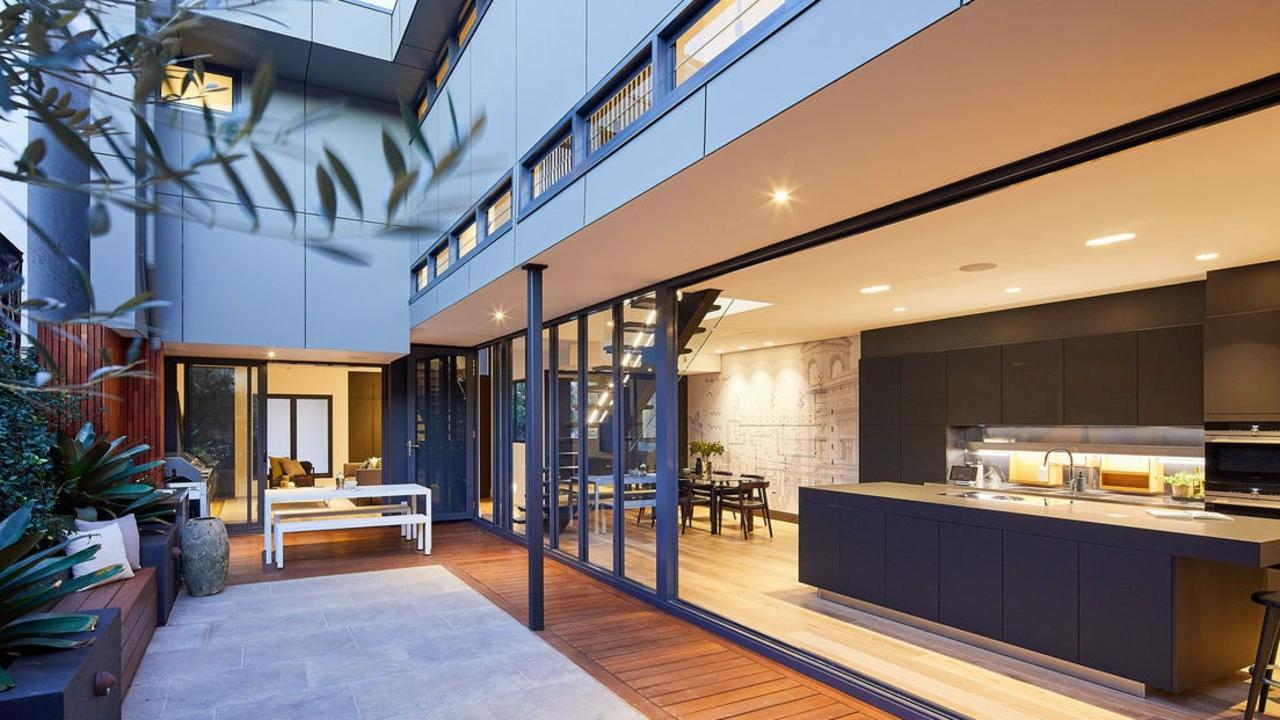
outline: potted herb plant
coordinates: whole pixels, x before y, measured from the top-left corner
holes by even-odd
[[[1185,500],[1192,500],[1198,498],[1201,494],[1201,477],[1198,473],[1188,472],[1180,472],[1174,475],[1164,477],[1164,484],[1169,487],[1171,496],[1176,499]]]

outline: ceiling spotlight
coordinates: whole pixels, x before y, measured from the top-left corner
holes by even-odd
[[[893,307],[893,312],[897,313],[901,313],[905,312],[909,309],[903,306]]]
[[[1215,252],[1209,252],[1196,255],[1195,260],[1203,262],[1207,261],[1211,261],[1219,258],[1219,253]]]
[[[725,351],[722,349],[718,349],[714,351],[717,354],[723,354]]]
[[[772,201],[776,204],[785,204],[789,202],[791,198],[791,194],[789,190],[785,189],[776,189],[771,193]]]
[[[507,316],[505,310],[499,308],[493,311],[492,316],[493,320],[500,323],[505,321]]]
[[[741,346],[737,346],[737,350],[740,351],[744,351],[748,349],[748,346],[744,345],[739,345]]]
[[[887,291],[891,289],[889,285],[882,284],[880,285],[875,285],[862,288],[859,290],[863,294],[874,294]]]
[[[1016,294],[1022,292],[1023,288],[1014,286],[1016,287],[1009,287],[1005,289],[1005,292],[1009,294]]]
[[[763,343],[764,347],[772,347],[776,344],[772,341],[767,341]]]
[[[1128,232],[1104,236],[1091,239],[1086,241],[1085,245],[1091,247],[1097,247],[1109,245],[1120,242],[1131,240],[1137,237],[1135,233]]]
[[[274,350],[270,350],[266,353],[266,357],[270,359],[270,358],[274,358],[276,357],[276,353]]]
[[[975,263],[972,263],[961,266],[958,269],[963,272],[980,272],[992,270],[998,267],[996,263],[988,262],[979,262]]]

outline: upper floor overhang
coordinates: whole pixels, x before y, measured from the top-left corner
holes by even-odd
[[[470,346],[519,330],[524,324],[524,262],[545,264],[544,319],[554,318],[778,243],[1280,72],[1280,16],[1272,2],[1232,0],[1222,3],[1084,0],[1073,3],[977,0],[950,14],[726,144],[711,142],[706,133],[717,117],[752,102],[752,77],[723,75],[669,113],[688,115],[677,122],[663,118],[516,226],[511,238],[483,250],[495,255],[477,267],[498,268],[483,285],[413,312],[412,342]],[[1004,209],[1019,212],[1023,230],[1070,219],[1072,208],[1102,202],[1124,184],[1122,164],[1079,167],[1101,173]],[[676,147],[716,148],[612,211],[590,219],[585,205],[620,175],[637,173]],[[777,39],[773,62],[787,62],[786,49],[835,42],[842,29],[794,25],[794,37]],[[546,247],[529,227],[566,216],[579,228]],[[1192,172],[1205,161],[1191,145],[1181,154],[1150,161],[1170,172]],[[1260,140],[1273,125],[1269,116],[1233,129],[1225,147]],[[1187,198],[1165,197],[1160,202],[1165,211],[1186,211]],[[948,244],[945,225],[917,249]],[[792,200],[783,207],[770,200],[774,190],[788,189]],[[903,238],[883,231],[865,241],[891,243]],[[1137,273],[1130,284],[1160,282]],[[506,320],[492,319],[499,308]]]

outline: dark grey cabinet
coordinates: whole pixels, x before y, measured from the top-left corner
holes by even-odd
[[[939,523],[939,622],[986,637],[999,640],[1002,636],[1003,608],[1002,585],[1003,565],[1002,532],[998,530],[950,523]]]
[[[865,358],[860,361],[860,371],[859,380],[860,396],[859,415],[862,422],[873,424],[898,424],[900,420],[900,360],[896,357]]]
[[[1173,687],[1173,667],[1170,659],[1173,655],[1174,559],[1168,555],[1129,549],[1079,543],[1079,663],[1157,687]]]
[[[939,523],[932,520],[892,514],[887,514],[885,522],[885,603],[887,607],[930,620],[938,620],[939,602]]]
[[[928,482],[944,482],[947,471],[947,429],[945,425],[902,425],[899,430],[900,434],[899,482],[920,484]]]
[[[947,356],[947,423],[954,426],[997,424],[1002,423],[1002,387],[1001,370],[1002,356],[1000,346],[948,351]]]
[[[1078,660],[1079,618],[1078,549],[1075,541],[1004,531],[1002,547],[1003,555],[1002,633],[1004,641],[1041,653],[1073,662]]]
[[[1006,424],[1058,425],[1063,423],[1063,341],[1059,339],[1006,345],[1002,349],[1002,422]]]
[[[868,602],[883,605],[885,594],[886,545],[885,538],[885,513],[848,508],[839,508],[838,513],[838,533],[841,550],[839,557],[839,582],[834,589],[839,593]]]
[[[1133,425],[1138,423],[1138,340],[1136,331],[1065,339],[1063,346],[1063,410],[1065,425]]]
[[[802,498],[799,507],[799,533],[798,566],[800,582],[816,587],[833,589],[839,584],[839,555],[841,546],[839,531],[839,509],[831,505],[807,501]]]
[[[945,352],[902,356],[900,364],[900,415],[902,425],[945,425],[947,421],[947,357]]]
[[[898,482],[901,478],[900,452],[901,436],[900,425],[881,425],[861,424],[859,428],[859,482]]]
[[[1206,418],[1218,420],[1265,420],[1280,419],[1280,310],[1207,318],[1204,327],[1205,364],[1204,369],[1204,410]]]
[[[1204,376],[1203,369],[1204,353],[1203,330],[1201,324],[1142,331],[1138,333],[1138,424],[1150,426],[1202,425],[1204,418]]]

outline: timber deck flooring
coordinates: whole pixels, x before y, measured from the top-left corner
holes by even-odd
[[[541,637],[648,717],[711,720],[726,718],[840,718],[884,720],[892,716],[655,609],[553,560],[545,564],[546,628]],[[441,563],[521,622],[527,619],[527,558],[522,548],[468,524],[436,525],[431,557],[419,554],[392,529],[309,533],[289,542],[289,563],[283,571],[262,566],[260,534],[232,536],[231,583],[243,583]]]

